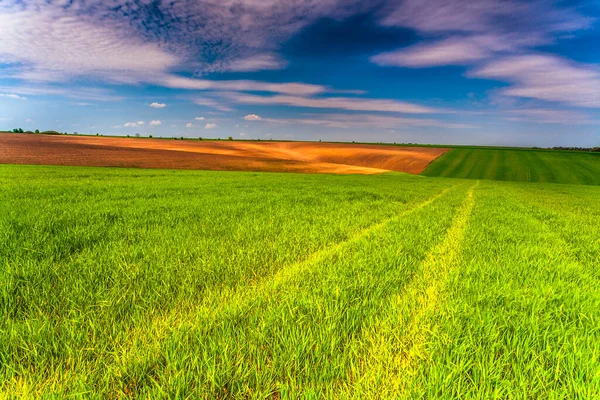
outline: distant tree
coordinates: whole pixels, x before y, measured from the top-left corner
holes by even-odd
[[[204,139],[201,137],[199,137],[198,140],[201,141]]]
[[[127,135],[127,138],[130,138],[130,135]]]
[[[180,137],[180,140],[184,140],[184,138],[182,137]]]
[[[149,135],[149,138],[153,138],[153,136],[151,135]]]
[[[138,134],[137,132],[135,135],[136,138],[139,138],[140,136],[139,132]]]
[[[229,136],[228,139],[229,141],[233,141],[233,137],[231,136]]]
[[[99,133],[96,133],[96,136],[99,136]]]
[[[35,132],[37,134],[41,133],[40,132],[39,129],[36,129]]]

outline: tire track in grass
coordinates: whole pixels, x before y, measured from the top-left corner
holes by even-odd
[[[446,281],[449,273],[459,261],[465,231],[469,222],[475,202],[474,192],[479,180],[469,190],[450,227],[443,242],[434,248],[423,261],[421,270],[403,290],[391,300],[387,316],[372,325],[371,332],[365,335],[365,345],[368,349],[363,360],[358,360],[357,377],[346,395],[350,397],[358,397],[362,394],[372,397],[376,392],[378,398],[394,398],[410,396],[412,390],[413,380],[418,373],[421,362],[430,362],[426,344],[430,338],[437,336],[436,316],[440,314],[440,308],[444,301]]]
[[[448,289],[447,311],[439,337],[430,349],[436,362],[426,364],[416,377],[422,386],[413,385],[421,394],[435,398],[598,398],[599,379],[598,368],[598,319],[594,317],[598,308],[597,280],[586,272],[574,256],[580,252],[581,246],[561,240],[560,225],[529,205],[529,199],[540,199],[540,193],[528,189],[519,195],[514,192],[515,187],[486,185],[485,193],[480,194],[464,246],[460,275],[452,272]],[[555,203],[557,198],[550,195],[549,204]],[[587,270],[592,272],[594,265],[592,260]],[[576,231],[571,231],[571,236],[577,236]]]
[[[371,225],[360,231],[347,240],[341,242],[313,253],[303,261],[289,265],[270,277],[262,280],[257,283],[239,287],[216,288],[207,292],[203,300],[199,303],[193,302],[181,304],[178,311],[172,314],[159,314],[154,316],[149,324],[134,327],[128,336],[133,340],[124,343],[115,355],[117,362],[111,361],[110,364],[127,365],[130,356],[138,353],[134,350],[138,345],[147,346],[159,346],[162,340],[171,332],[179,329],[193,320],[203,319],[205,323],[222,318],[223,314],[231,313],[248,308],[257,299],[275,292],[295,277],[309,271],[320,262],[390,224],[426,207],[442,198],[450,192],[464,186],[464,184],[457,184],[443,190],[426,200],[398,214]],[[146,340],[136,344],[134,339],[146,336]]]
[[[400,213],[369,226],[359,231],[349,239],[338,243],[315,252],[302,261],[285,267],[269,278],[262,280],[257,283],[242,287],[215,288],[215,291],[208,292],[206,297],[211,305],[219,308],[226,302],[235,302],[238,304],[242,304],[246,303],[260,292],[273,290],[282,285],[294,277],[310,269],[313,265],[364,238],[390,224],[426,207],[444,196],[451,191],[464,185],[459,184],[443,190],[439,193],[409,209],[405,210]],[[204,302],[203,307],[209,307],[208,302]],[[198,306],[194,303],[193,308]]]

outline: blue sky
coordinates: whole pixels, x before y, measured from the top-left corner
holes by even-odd
[[[596,1],[504,0],[189,0],[176,1],[122,0],[5,0],[0,2],[0,129],[20,128],[101,134],[201,137],[400,142],[542,146],[600,146],[600,7]]]

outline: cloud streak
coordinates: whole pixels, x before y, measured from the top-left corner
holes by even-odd
[[[16,94],[12,93],[0,93],[0,97],[8,98],[18,100],[26,100],[27,98],[23,96],[20,96]]]
[[[311,125],[320,126],[329,128],[348,129],[367,129],[371,128],[394,129],[425,127],[456,129],[473,129],[478,127],[470,124],[456,123],[425,118],[411,118],[373,114],[345,114],[335,113],[333,114],[309,115],[310,118],[269,119],[263,119],[268,122]]]
[[[260,105],[280,105],[309,108],[336,109],[358,111],[368,111],[389,112],[413,114],[425,114],[444,113],[449,111],[419,105],[410,103],[387,99],[374,99],[335,97],[321,98],[310,98],[294,96],[277,95],[273,96],[263,96],[234,93],[224,94],[228,98],[238,103]]]
[[[490,79],[505,80],[512,83],[511,87],[499,90],[501,94],[508,96],[535,99],[569,104],[576,107],[595,108],[600,108],[600,72],[598,68],[568,61],[556,56],[544,54],[530,54],[532,55],[512,56],[492,61],[470,73],[470,76]]]

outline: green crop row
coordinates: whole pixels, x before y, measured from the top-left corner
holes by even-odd
[[[473,179],[484,179],[506,181],[541,182],[592,185],[600,185],[600,153],[577,153],[573,152],[499,149],[483,149],[455,148],[433,161],[422,174],[426,176]]]

